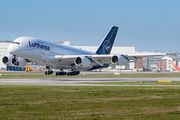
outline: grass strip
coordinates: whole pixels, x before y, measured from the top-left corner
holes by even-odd
[[[121,87],[85,86],[0,86],[0,119],[40,119],[44,120],[49,119],[70,119],[89,120],[120,119],[135,119],[142,120],[147,119],[152,120],[157,119],[170,120],[168,119],[178,120],[180,113],[180,87]]]

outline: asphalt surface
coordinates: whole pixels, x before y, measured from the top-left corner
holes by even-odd
[[[180,86],[180,85],[104,85],[103,83],[101,84],[82,84],[80,83],[89,82],[94,82],[92,83],[99,82],[113,82],[130,81],[128,82],[136,81],[140,81],[138,82],[145,81],[180,81],[180,78],[65,78],[67,79],[61,78],[63,79],[60,78],[56,79],[0,79],[0,85],[48,85],[65,86]]]

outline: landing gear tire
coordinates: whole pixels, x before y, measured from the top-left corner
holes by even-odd
[[[45,71],[45,75],[49,74],[47,73],[49,72]]]
[[[59,75],[57,71],[56,74],[57,77]]]
[[[48,71],[48,75],[52,74],[50,73],[52,72]]]
[[[61,72],[58,73],[60,77],[62,74]]]
[[[64,72],[63,74],[66,75],[68,73]]]

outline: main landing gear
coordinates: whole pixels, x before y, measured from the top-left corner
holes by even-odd
[[[74,71],[72,68],[72,72],[65,72],[61,69],[59,70],[62,72],[56,72],[56,76],[64,76],[65,75],[70,76],[74,76],[80,74],[80,71]],[[52,68],[51,70],[50,67],[46,66],[46,70],[47,69],[49,70],[45,71],[45,75],[49,75],[53,74]]]
[[[74,71],[72,72],[56,72],[56,76],[61,76],[65,75],[70,76],[74,76],[80,74],[80,71]]]

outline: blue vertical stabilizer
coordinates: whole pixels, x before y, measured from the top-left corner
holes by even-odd
[[[99,47],[96,52],[96,54],[110,54],[111,52],[111,51],[114,41],[115,38],[118,30],[118,27],[114,26],[113,26],[104,39],[101,43]]]

